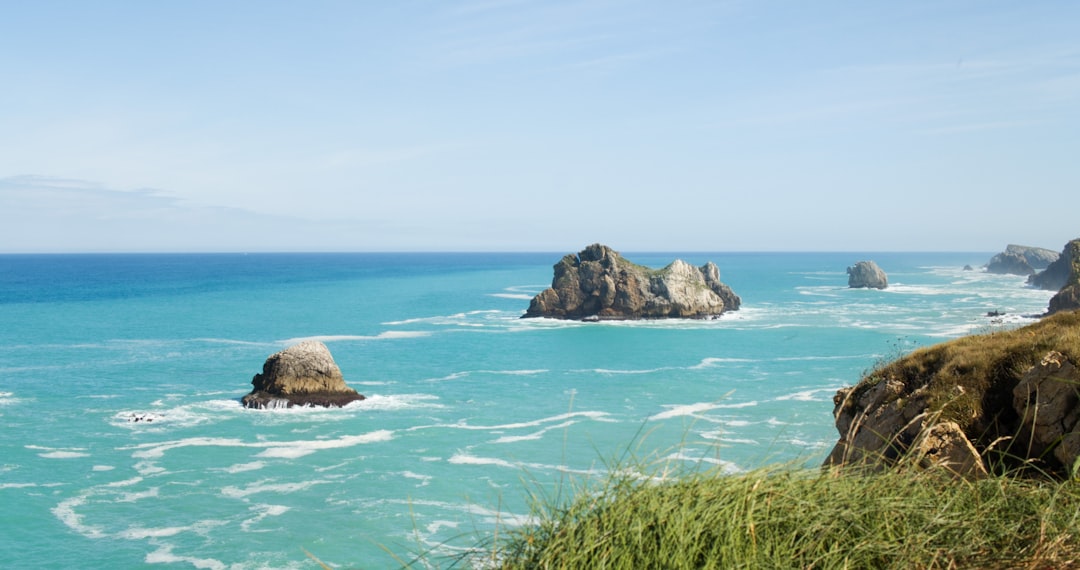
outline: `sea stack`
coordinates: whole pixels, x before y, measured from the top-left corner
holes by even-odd
[[[304,341],[271,355],[265,362],[261,373],[256,374],[252,380],[253,390],[242,399],[243,406],[251,408],[274,408],[300,406],[340,407],[365,397],[346,385],[341,372],[328,349],[323,343],[315,341]]]
[[[872,261],[859,261],[854,265],[847,268],[848,280],[848,284],[850,288],[866,288],[885,289],[888,285],[887,275]]]
[[[523,318],[542,317],[578,320],[615,320],[671,318],[712,318],[739,308],[741,300],[730,287],[720,281],[719,268],[711,262],[697,268],[678,259],[662,269],[655,270],[629,262],[608,246],[594,243],[578,253],[564,256],[554,267],[552,286],[533,298]]]

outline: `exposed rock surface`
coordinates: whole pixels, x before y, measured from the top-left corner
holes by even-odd
[[[253,390],[242,399],[243,406],[254,408],[268,408],[302,406],[340,407],[353,401],[365,399],[363,395],[346,385],[341,372],[328,349],[323,343],[315,341],[304,341],[272,355],[265,361],[262,371],[252,379]]]
[[[1019,329],[961,338],[918,350],[873,371],[857,385],[839,390],[834,398],[836,426],[841,437],[824,463],[828,466],[862,466],[877,469],[892,465],[902,458],[912,458],[920,465],[942,465],[963,476],[982,476],[989,464],[1018,466],[1034,464],[1048,472],[1068,474],[1080,455],[1080,352],[1080,312],[1066,312]]]
[[[1075,239],[1066,244],[1059,258],[1041,273],[1029,278],[1029,284],[1043,289],[1052,290],[1057,289],[1058,293],[1050,300],[1048,314],[1080,308],[1080,239]]]
[[[1052,350],[1038,364],[1025,373],[1021,381],[1013,391],[1013,407],[1020,414],[1021,426],[1026,433],[1025,441],[1030,441],[1031,454],[1043,455],[1047,450],[1053,449],[1053,455],[1065,466],[1072,466],[1080,454],[1080,434],[1077,430],[1080,413],[1080,370],[1062,354]]]
[[[568,319],[640,319],[663,318],[711,318],[739,308],[741,300],[730,287],[721,282],[718,267],[710,262],[699,268],[678,259],[659,271],[628,262],[617,252],[602,244],[592,244],[576,255],[566,255],[554,267],[552,286],[533,298],[524,318],[545,317]]]
[[[994,256],[986,266],[987,272],[998,274],[1030,275],[1046,268],[1058,258],[1059,254],[1055,251],[1043,248],[1009,244],[1005,251]]]
[[[860,261],[847,268],[848,280],[848,284],[850,288],[868,288],[885,289],[888,285],[887,275],[874,261]]]

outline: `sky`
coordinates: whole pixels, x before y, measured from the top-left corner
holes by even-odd
[[[1080,233],[1080,3],[1064,1],[634,1],[491,0],[447,1],[108,1],[0,0],[0,252],[513,251],[574,252],[595,241],[626,251],[1000,251],[1010,243],[1059,249]]]

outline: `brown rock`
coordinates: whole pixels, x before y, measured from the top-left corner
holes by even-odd
[[[308,406],[340,407],[353,401],[365,399],[363,395],[346,385],[341,372],[328,349],[323,343],[315,341],[305,341],[270,356],[264,363],[262,373],[256,374],[252,380],[253,390],[241,400],[245,407],[264,408]]]
[[[1028,371],[1014,390],[1013,406],[1020,416],[1024,436],[1021,443],[1029,444],[1025,454],[1038,456],[1050,449],[1062,465],[1071,467],[1080,455],[1080,436],[1076,432],[1080,418],[1080,370],[1059,352],[1051,351],[1035,366]]]

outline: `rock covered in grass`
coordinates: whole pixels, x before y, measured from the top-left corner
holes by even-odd
[[[710,262],[699,268],[678,259],[659,271],[628,262],[617,252],[604,245],[594,243],[575,255],[568,254],[554,266],[552,286],[533,298],[524,317],[545,317],[565,319],[638,319],[665,318],[711,318],[739,308],[741,300],[732,289],[721,281],[718,267]]]
[[[873,261],[858,261],[854,265],[847,268],[848,280],[849,288],[866,288],[885,289],[888,285],[888,279],[886,273]]]
[[[271,355],[265,362],[261,373],[256,374],[252,380],[253,390],[242,399],[243,406],[253,408],[267,408],[305,406],[339,407],[354,401],[364,399],[363,395],[346,385],[342,373],[325,344],[315,341],[304,341]]]
[[[908,355],[875,368],[855,386],[839,390],[834,398],[834,416],[840,437],[825,463],[828,467],[858,465],[880,468],[911,458],[946,464],[954,472],[977,476],[990,463],[1008,468],[1033,466],[1047,473],[1068,474],[1080,456],[1080,311],[1072,311],[1045,318],[1027,327],[961,338],[916,350]],[[969,444],[980,461],[973,461]]]

